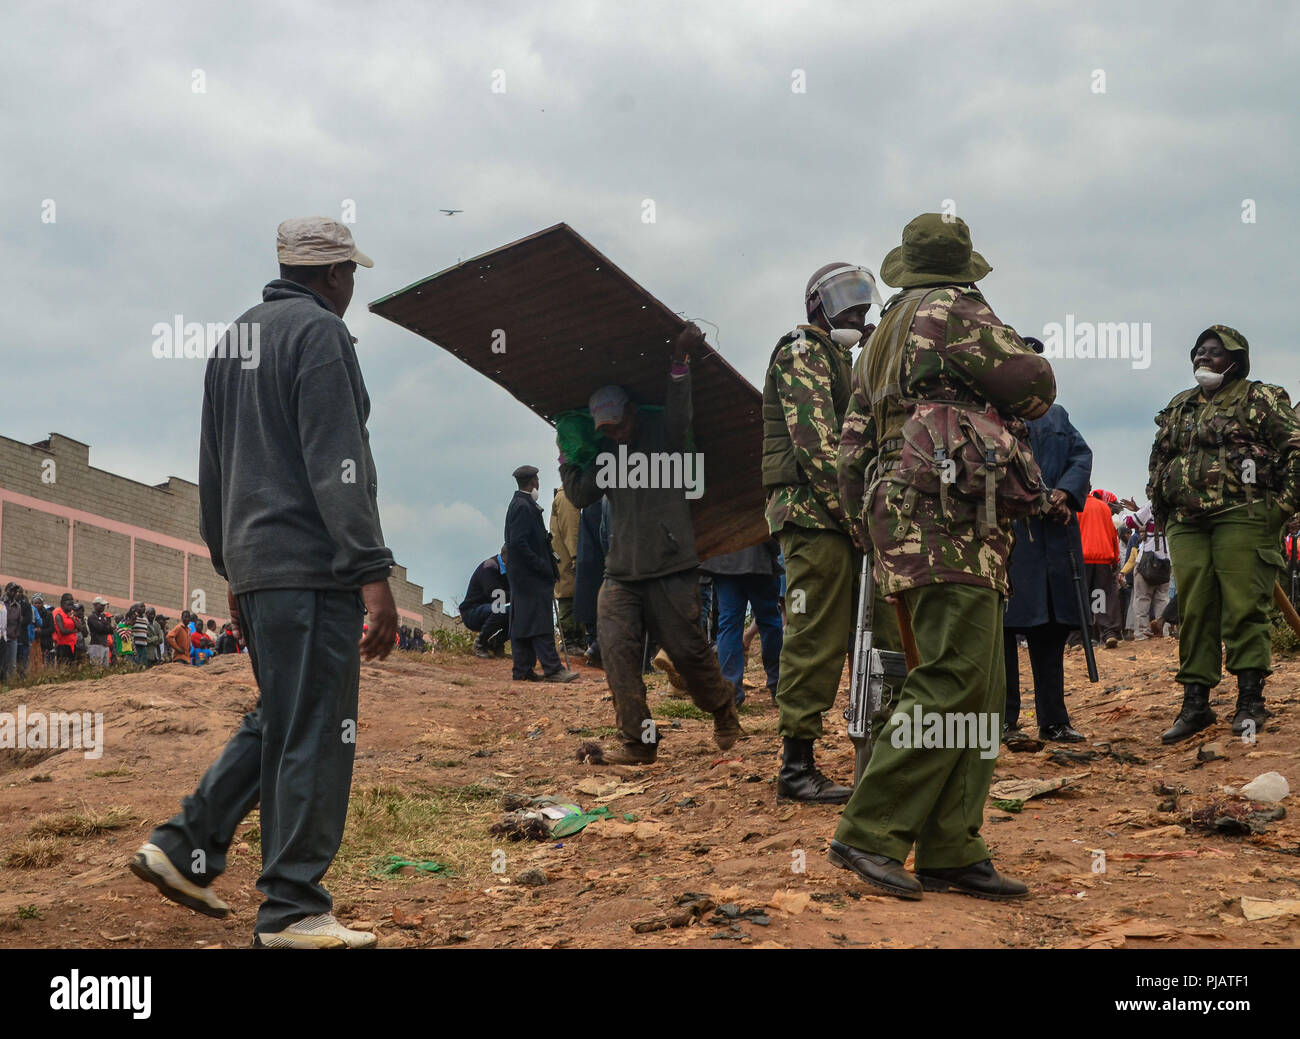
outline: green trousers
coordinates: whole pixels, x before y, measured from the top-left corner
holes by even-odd
[[[857,588],[862,557],[846,534],[786,524],[777,535],[784,554],[786,578],[786,620],[777,689],[781,737],[817,740],[823,733],[822,714],[834,706],[856,622]],[[883,649],[899,649],[899,637],[895,609],[877,594],[874,615],[875,645]]]
[[[918,869],[959,868],[991,857],[980,834],[984,808],[1000,742],[1005,689],[1002,626],[1004,600],[995,589],[956,584],[935,584],[901,593],[910,610],[920,664],[908,674],[890,723],[874,747],[867,770],[844,811],[835,837],[849,846],[904,861],[914,845]],[[937,715],[941,738],[932,741],[930,720]]]
[[[1226,668],[1232,675],[1248,669],[1271,673],[1271,639],[1269,615],[1274,584],[1284,563],[1279,546],[1283,515],[1258,503],[1209,516],[1171,522],[1167,528],[1169,550],[1178,591],[1180,667],[1175,681],[1216,686],[1222,678],[1223,656],[1221,645],[1226,648]]]

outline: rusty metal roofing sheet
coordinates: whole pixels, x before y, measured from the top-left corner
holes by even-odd
[[[609,383],[620,384],[640,403],[663,404],[671,356],[671,341],[685,323],[564,223],[560,224],[464,262],[371,303],[368,309],[432,341],[502,387],[548,422],[563,411],[584,406],[593,391]],[[705,494],[692,504],[700,559],[757,544],[767,536],[761,480],[761,394],[709,345],[691,359],[695,443],[705,463]]]

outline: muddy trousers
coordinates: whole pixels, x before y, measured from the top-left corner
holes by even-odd
[[[839,689],[856,622],[858,576],[862,557],[848,536],[837,531],[821,530],[786,524],[778,536],[784,555],[786,579],[786,623],[780,657],[777,702],[780,710],[779,735],[797,739],[818,739],[823,733],[822,714],[833,706]],[[877,595],[874,611],[875,647],[900,650],[896,610]]]
[[[183,799],[181,813],[155,830],[150,838],[185,877],[205,887],[225,870],[227,851],[238,825],[259,802],[262,870],[256,886],[265,895],[254,929],[257,933],[276,932],[303,918],[331,912],[332,899],[320,882],[340,847],[347,812],[355,749],[363,604],[358,592],[264,589],[238,596],[241,622],[261,697],[192,794]]]
[[[666,651],[697,707],[710,714],[726,706],[733,698],[733,688],[726,682],[702,628],[698,572],[692,569],[663,577],[637,581],[605,579],[598,596],[598,628],[602,661],[613,698],[620,737],[626,743],[657,743],[658,736],[648,708],[642,670],[645,634]]]
[[[1253,517],[1249,508],[1239,508],[1208,517],[1173,522],[1166,526],[1180,611],[1178,684],[1218,685],[1224,662],[1222,647],[1226,650],[1226,669],[1234,675],[1248,669],[1271,673],[1271,640],[1269,614],[1274,585],[1283,564],[1280,548],[1281,512],[1256,503]]]
[[[901,593],[910,610],[920,664],[909,673],[889,724],[873,750],[868,767],[843,813],[835,838],[852,847],[904,861],[915,846],[917,869],[959,868],[991,857],[980,832],[985,802],[998,753],[1005,693],[1002,619],[1005,601],[995,589],[958,584],[936,584]]]

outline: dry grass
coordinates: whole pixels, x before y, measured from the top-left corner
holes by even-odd
[[[10,869],[45,869],[57,864],[63,857],[62,843],[54,837],[40,837],[21,841],[10,848],[5,858],[4,865]]]
[[[38,817],[30,826],[29,835],[34,838],[61,837],[88,838],[126,827],[137,817],[128,807],[114,806],[100,812],[83,805],[80,810]]]
[[[343,843],[331,873],[359,880],[390,854],[416,860],[434,860],[448,866],[459,876],[490,876],[495,841],[487,829],[497,819],[499,792],[474,785],[413,790],[393,785],[362,788],[352,794]]]

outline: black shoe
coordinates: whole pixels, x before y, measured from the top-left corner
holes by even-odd
[[[481,659],[491,659],[494,655],[481,646],[476,642],[473,648],[474,656]]]
[[[1007,742],[1010,735],[1016,733],[1020,733],[1021,729],[1018,721],[1008,721],[1004,720],[1002,727],[1002,742]]]
[[[956,868],[917,870],[916,875],[925,891],[940,892],[952,892],[995,901],[1004,901],[1026,898],[1030,890],[1022,882],[999,875],[989,859],[972,865]]]
[[[1217,716],[1209,707],[1210,688],[1204,684],[1190,683],[1185,686],[1183,705],[1172,727],[1160,736],[1162,743],[1169,745],[1186,739],[1217,721]]]
[[[844,844],[836,840],[831,840],[827,858],[834,866],[854,872],[867,884],[894,896],[908,900],[920,900],[923,896],[923,885],[903,867],[902,863],[886,856],[867,852]]]
[[[1039,727],[1039,738],[1046,741],[1069,743],[1082,742],[1086,740],[1085,736],[1067,724]]]
[[[784,751],[782,765],[778,776],[777,787],[777,799],[819,804],[845,804],[853,792],[851,788],[834,783],[816,768],[814,758],[814,741],[789,738],[783,738]]]
[[[1262,670],[1246,670],[1238,673],[1238,696],[1232,723],[1232,731],[1234,735],[1256,734],[1264,728],[1266,720],[1272,716],[1272,712],[1266,708],[1263,693],[1265,674]]]
[[[518,681],[539,682],[543,680],[543,676],[535,671],[530,671],[523,675],[512,675],[512,681]]]

